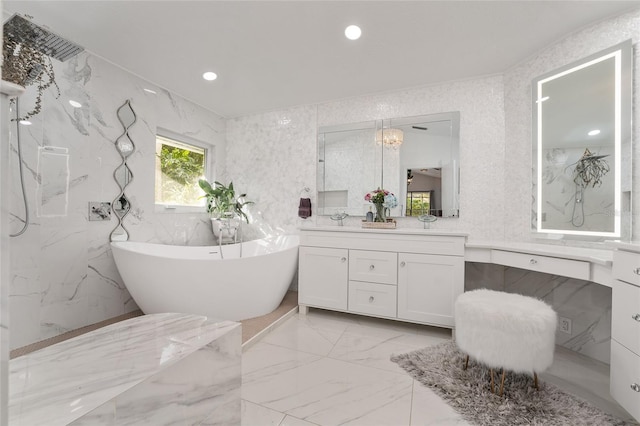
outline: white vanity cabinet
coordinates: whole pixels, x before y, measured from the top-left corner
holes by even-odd
[[[325,307],[338,310],[347,310],[347,304],[348,250],[322,247],[308,247],[300,246],[299,251],[299,270],[298,277],[299,283],[306,283],[299,286],[299,304]]]
[[[636,419],[640,421],[640,249],[636,252],[619,249],[614,252],[613,261],[612,318],[611,361],[610,391],[612,396]]]
[[[327,227],[301,230],[298,288],[300,311],[304,314],[309,306],[418,323],[454,328],[453,309],[455,298],[464,291],[464,245],[466,238],[464,234],[413,229],[401,230],[382,230]]]

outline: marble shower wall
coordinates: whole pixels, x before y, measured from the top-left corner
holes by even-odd
[[[503,80],[499,75],[369,96],[360,97],[231,119],[227,123],[227,172],[236,184],[262,207],[265,220],[290,232],[295,232],[296,227],[332,223],[328,217],[317,217],[315,210],[312,217],[305,220],[297,218],[298,201],[304,187],[311,188],[312,205],[316,207],[316,127],[388,118],[420,115],[460,110],[461,188],[460,219],[440,219],[431,226],[469,232],[476,239],[503,239],[504,166],[504,131]],[[399,218],[401,227],[423,227],[422,223],[414,219]],[[357,225],[362,217],[348,217],[344,225]]]
[[[606,363],[610,362],[611,314],[611,288],[591,282],[498,265],[471,262],[467,262],[465,269],[465,291],[483,288],[521,294],[538,298],[552,306],[559,316],[572,320],[572,334],[556,331],[556,343],[567,348]]]
[[[633,152],[632,191],[632,236],[637,240],[640,236],[640,145],[637,138],[640,128],[640,82],[638,75],[640,68],[640,9],[602,22],[575,33],[543,50],[534,56],[504,73],[506,146],[504,162],[505,202],[505,238],[510,241],[532,241],[536,237],[531,231],[532,208],[536,205],[531,190],[532,168],[532,111],[531,106],[532,80],[541,75],[629,39],[633,41],[634,59],[632,121]],[[629,212],[623,212],[622,222],[629,228]]]
[[[88,222],[88,201],[112,201],[119,191],[112,173],[121,160],[113,145],[123,130],[116,116],[116,109],[129,98],[139,120],[129,131],[137,149],[128,162],[135,177],[126,191],[133,206],[124,223],[133,240],[178,244],[213,244],[213,237],[206,213],[185,214],[156,212],[154,203],[155,135],[158,127],[214,145],[215,176],[220,178],[223,173],[225,146],[225,124],[222,118],[147,82],[89,53],[84,53],[65,63],[53,61],[61,96],[57,100],[52,89],[46,92],[41,113],[33,117],[31,126],[20,126],[26,189],[30,208],[30,226],[26,233],[9,241],[11,254],[9,299],[10,347],[15,348],[137,309],[115,267],[109,246],[109,234],[116,224],[115,217],[105,222]],[[12,136],[10,164],[10,232],[18,231],[25,217],[18,176],[16,138]],[[21,113],[34,103],[36,91],[32,87],[19,99]],[[71,99],[81,102],[83,108],[73,108],[67,102]]]

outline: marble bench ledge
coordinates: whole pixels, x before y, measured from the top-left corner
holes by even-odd
[[[203,316],[179,314],[154,314],[134,318],[102,328],[10,361],[9,421],[12,426],[124,424],[240,424],[241,351],[241,328],[239,323],[209,319]]]

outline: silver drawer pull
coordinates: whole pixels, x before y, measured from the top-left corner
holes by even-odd
[[[532,265],[534,265],[538,263],[537,260],[532,258],[529,263]]]
[[[640,392],[640,385],[636,383],[634,383],[631,386],[630,385],[631,389],[637,392]]]
[[[346,260],[346,257],[343,257],[340,259],[343,264]]]
[[[634,319],[636,321],[640,322],[640,314],[634,314],[636,315],[632,315],[632,319]]]
[[[400,263],[401,268],[402,267],[405,267],[406,265],[406,261],[405,263],[404,261]]]
[[[369,299],[369,303],[373,303],[374,299],[375,300],[373,296],[370,296]]]
[[[637,275],[640,275],[640,267],[636,268],[632,271]]]
[[[375,268],[376,267],[372,264],[371,266],[370,264],[369,270],[374,270]]]

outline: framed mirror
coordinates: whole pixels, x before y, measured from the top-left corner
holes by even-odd
[[[457,217],[459,213],[459,111],[437,114],[389,119],[322,127],[318,130],[318,166],[317,170],[318,214],[327,215],[344,212],[352,216],[364,216],[372,206],[363,199],[365,194],[379,187],[393,192],[398,199],[398,207],[391,210],[391,216],[417,216],[427,213],[443,217]]]
[[[534,194],[535,202],[533,222],[536,231],[541,233],[620,238],[623,234],[622,211],[630,205],[631,177],[631,65],[632,45],[630,40],[533,80],[533,100]]]

